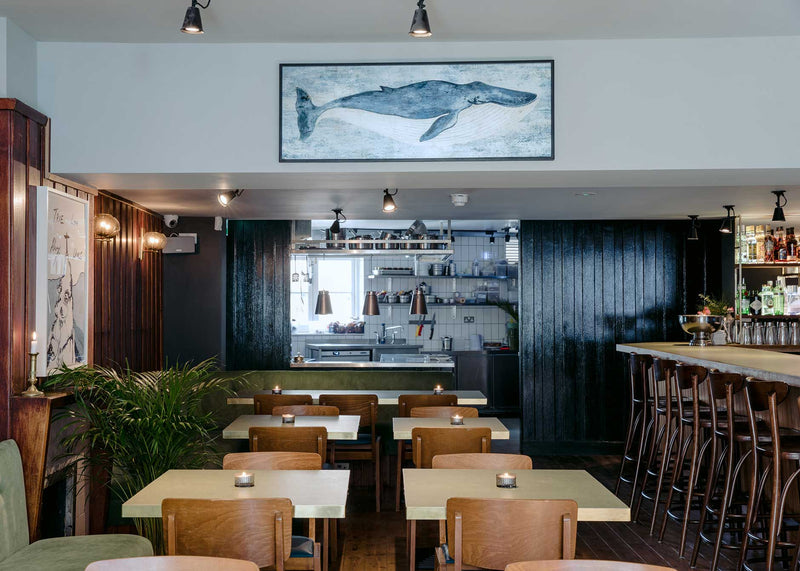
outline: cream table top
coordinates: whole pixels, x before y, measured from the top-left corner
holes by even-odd
[[[122,505],[122,517],[161,517],[161,501],[166,498],[240,499],[251,498],[290,498],[294,506],[294,518],[344,518],[350,474],[349,470],[253,470],[255,486],[248,488],[238,488],[234,486],[234,477],[238,470],[169,470]]]
[[[319,394],[345,395],[352,394],[374,394],[378,396],[379,405],[398,405],[398,396],[408,394],[432,394],[432,389],[428,391],[418,390],[327,390],[283,390],[282,394],[290,395],[305,394],[311,395],[315,404],[318,404]],[[458,404],[471,406],[488,404],[487,397],[479,391],[445,391],[445,394],[456,394],[458,398]],[[253,395],[242,395],[228,398],[227,405],[253,405]],[[265,395],[271,391],[263,391]]]
[[[294,426],[300,427],[309,426],[321,426],[327,429],[327,436],[329,440],[357,440],[360,417],[356,415],[340,415],[338,416],[296,416]],[[283,427],[291,431],[292,425],[283,425],[281,416],[265,415],[241,415],[223,430],[223,439],[249,439],[249,427]]]
[[[517,476],[517,488],[509,489],[496,487],[496,476],[500,470],[453,469],[403,469],[403,476],[406,505],[406,519],[411,520],[442,520],[446,518],[446,500],[453,497],[526,499],[574,499],[578,504],[578,521],[630,521],[630,511],[627,505],[584,470],[517,470],[512,472]]]
[[[459,428],[456,426],[451,426],[449,418],[436,418],[396,417],[393,420],[393,436],[395,440],[411,440],[412,429],[416,427],[426,427],[443,428],[448,427]],[[494,417],[482,417],[478,418],[464,418],[464,427],[489,427],[492,432],[492,440],[508,440],[510,436],[508,429],[504,426],[500,420]]]

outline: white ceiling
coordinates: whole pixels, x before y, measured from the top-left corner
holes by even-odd
[[[206,32],[202,37],[181,34],[178,30],[190,0],[1,0],[0,16],[7,16],[39,41],[120,42],[204,42],[380,42],[413,41],[407,35],[416,1],[407,0],[213,0],[209,9],[201,12]],[[795,0],[770,0],[757,2],[738,0],[428,0],[428,11],[434,36],[426,41],[524,40],[547,39],[712,37],[796,35],[800,29],[800,3]]]

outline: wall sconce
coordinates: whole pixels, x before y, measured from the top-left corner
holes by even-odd
[[[141,240],[140,255],[141,260],[144,252],[160,252],[166,246],[167,238],[163,233],[150,231],[144,233]]]
[[[120,222],[110,214],[102,213],[95,216],[95,239],[102,242],[109,242],[120,233]]]

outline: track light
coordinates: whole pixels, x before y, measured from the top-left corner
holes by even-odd
[[[337,208],[332,210],[335,215],[335,219],[330,228],[330,232],[333,234],[339,234],[341,230],[340,217],[343,222],[347,220],[343,213],[342,208]]]
[[[411,27],[409,33],[412,37],[419,38],[430,37],[432,34],[426,9],[425,10],[424,0],[418,0],[417,5],[412,21]]]
[[[204,32],[201,19],[200,8],[206,9],[210,6],[211,0],[210,0],[204,5],[200,4],[197,0],[192,0],[191,6],[187,9],[181,30],[181,32],[189,34],[203,34]]]
[[[772,219],[773,222],[785,222],[785,217],[783,207],[786,206],[788,201],[785,196],[785,190],[775,190],[771,192],[776,196],[776,203]]]
[[[506,231],[504,238],[504,241],[507,243],[509,243],[511,238],[509,231]]]
[[[243,189],[236,189],[236,190],[219,193],[217,197],[219,202],[223,207],[227,207],[230,203],[232,201],[243,193]]]
[[[695,241],[699,240],[698,231],[698,221],[699,215],[688,215],[691,221],[691,226],[689,235],[686,240]]]
[[[382,211],[386,213],[390,213],[396,211],[396,205],[394,201],[393,196],[397,195],[399,189],[395,189],[394,193],[390,193],[388,188],[384,190]]]
[[[722,233],[729,234],[733,232],[734,226],[734,222],[735,214],[734,205],[726,205],[722,206],[727,210],[727,215],[721,226],[719,231]]]

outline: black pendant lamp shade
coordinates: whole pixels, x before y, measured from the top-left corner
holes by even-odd
[[[776,203],[772,219],[773,222],[785,222],[785,216],[783,208],[788,202],[785,196],[785,190],[775,190],[771,192],[776,195]]]
[[[195,0],[192,0],[191,6],[187,9],[181,30],[181,32],[189,34],[202,34],[204,33],[200,11],[200,8],[206,9],[210,5],[210,1],[204,6]]]
[[[425,297],[420,288],[416,288],[413,294],[410,306],[409,315],[427,315],[428,312]]]
[[[694,241],[699,241],[698,230],[698,221],[699,215],[687,215],[691,220],[691,226],[689,235],[686,240]]]
[[[337,209],[332,209],[335,215],[335,219],[330,228],[330,232],[335,235],[340,233],[341,229],[340,220],[340,216],[342,221],[346,221],[347,219],[343,214],[343,210],[339,208],[335,208]]]
[[[377,296],[375,291],[367,291],[366,294],[362,311],[362,315],[369,315],[371,316],[380,315],[380,311]]]
[[[723,206],[727,211],[727,215],[722,224],[719,231],[727,234],[732,233],[734,229],[734,222],[735,214],[734,205],[725,205]]]
[[[432,34],[427,13],[427,12],[424,6],[424,0],[419,0],[412,21],[411,27],[409,33],[413,37],[419,38],[430,37]]]
[[[317,315],[329,315],[333,313],[332,308],[330,295],[327,290],[319,290],[317,298],[315,312],[313,312]]]

